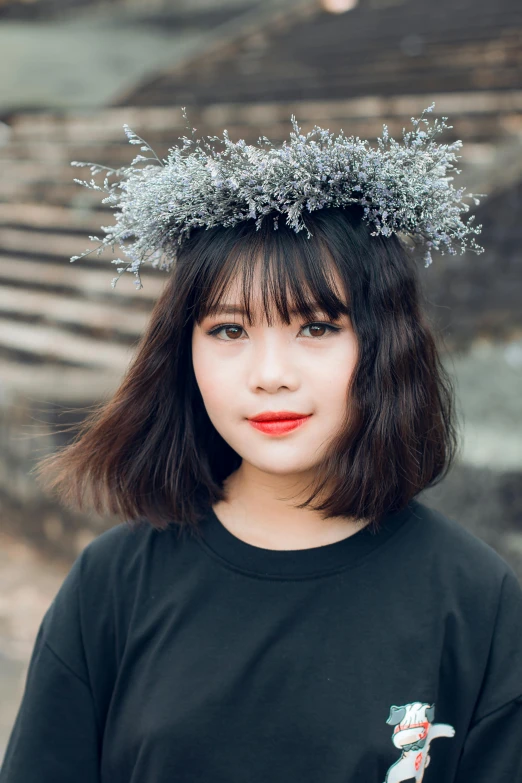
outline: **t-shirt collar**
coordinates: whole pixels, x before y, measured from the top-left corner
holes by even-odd
[[[384,514],[380,521],[378,531],[369,526],[363,527],[353,534],[341,540],[325,545],[303,549],[291,550],[279,550],[267,549],[247,543],[228,530],[218,517],[211,506],[207,508],[200,524],[203,546],[231,567],[260,576],[273,577],[314,577],[352,566],[393,536],[408,520],[414,512],[416,501],[412,500],[406,507],[399,511]]]

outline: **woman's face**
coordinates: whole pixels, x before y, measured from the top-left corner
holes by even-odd
[[[290,325],[278,322],[275,314],[272,327],[260,318],[262,313],[259,280],[256,281],[253,294],[253,312],[254,326],[249,326],[245,315],[223,312],[207,317],[193,329],[192,350],[194,372],[210,420],[223,438],[240,457],[258,470],[272,474],[296,474],[310,471],[319,462],[331,439],[338,434],[345,417],[349,384],[357,360],[357,343],[349,316],[343,315],[336,321],[331,321],[325,313],[318,312],[312,321],[306,322],[300,315],[293,316]],[[248,419],[262,413],[288,411],[308,415],[303,423],[293,429],[273,434],[253,426]],[[221,304],[230,307],[240,302],[239,287],[235,284]],[[339,291],[343,290],[338,275],[336,281]]]

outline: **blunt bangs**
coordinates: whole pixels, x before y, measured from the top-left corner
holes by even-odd
[[[194,318],[197,323],[218,311],[235,282],[239,281],[240,299],[236,304],[244,310],[249,325],[255,324],[257,314],[253,312],[252,301],[256,269],[260,268],[262,314],[269,325],[273,324],[275,314],[281,322],[289,324],[293,313],[311,321],[318,310],[325,313],[332,319],[336,319],[342,314],[349,314],[349,291],[345,282],[343,291],[339,290],[332,273],[334,267],[342,275],[342,262],[333,256],[321,232],[316,230],[309,239],[304,231],[297,233],[285,225],[274,231],[266,220],[257,232],[253,220],[239,228],[220,229],[223,241],[219,248],[225,252],[225,256],[220,255],[210,237],[202,257],[201,274],[197,289],[204,294],[194,305]],[[231,247],[227,244],[228,234],[232,240]]]

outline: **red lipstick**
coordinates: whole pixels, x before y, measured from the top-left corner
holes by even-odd
[[[310,418],[311,414],[306,414],[289,411],[274,411],[262,413],[248,419],[251,425],[265,434],[276,435],[284,434],[297,428],[303,424]]]

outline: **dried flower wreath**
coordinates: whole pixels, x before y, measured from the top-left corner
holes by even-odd
[[[410,118],[415,130],[408,132],[403,128],[403,145],[390,138],[386,124],[376,150],[358,137],[346,137],[342,129],[336,137],[317,125],[306,136],[301,134],[294,115],[290,118],[294,132],[278,149],[264,135],[257,141],[268,148],[230,141],[226,129],[222,137],[211,136],[200,139],[179,137],[183,144],[168,150],[167,158],[161,160],[148,144],[125,124],[123,128],[131,144],[142,144],[141,150],[153,154],[149,156],[138,155],[129,166],[116,169],[94,163],[71,161],[72,166],[90,166],[93,175],[106,170],[103,187],[78,179],[73,180],[86,187],[108,193],[102,202],[117,210],[115,226],[101,227],[106,237],[89,236],[89,240],[101,242],[100,246],[70,258],[71,262],[97,251],[99,256],[105,247],[118,245],[131,261],[117,270],[119,275],[111,281],[112,288],[125,270],[137,276],[135,286],[142,288],[139,270],[143,262],[167,271],[175,261],[178,248],[194,227],[232,226],[241,221],[255,219],[258,230],[265,215],[275,212],[286,215],[286,221],[297,233],[305,227],[301,212],[358,203],[364,206],[364,217],[375,229],[371,236],[396,234],[411,251],[420,243],[427,247],[424,257],[426,267],[432,263],[431,249],[457,254],[452,242],[461,241],[461,254],[468,247],[478,254],[484,251],[471,235],[480,233],[482,226],[472,226],[474,215],[464,222],[460,216],[470,208],[461,198],[470,197],[479,205],[478,194],[464,193],[464,188],[454,190],[448,171],[462,172],[454,167],[461,141],[441,145],[433,139],[449,125],[435,120],[432,127],[424,115],[435,107],[433,102],[418,119]],[[225,149],[217,150],[208,142],[221,142]],[[112,174],[121,179],[109,184]],[[274,229],[278,228],[278,213],[274,218]],[[126,264],[121,258],[110,263]],[[121,244],[130,238],[134,240],[128,245]],[[153,162],[144,166],[136,165],[147,161]]]

